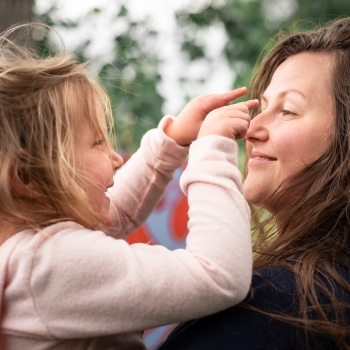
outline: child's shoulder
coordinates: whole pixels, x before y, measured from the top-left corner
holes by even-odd
[[[41,229],[37,231],[28,229],[17,233],[4,242],[0,248],[1,255],[5,258],[11,261],[12,265],[16,261],[22,264],[27,260],[32,260],[36,257],[40,257],[42,258],[63,254],[59,251],[70,251],[74,246],[74,250],[83,244],[81,243],[91,244],[90,240],[95,240],[101,237],[106,237],[105,233],[101,231],[95,231],[87,229],[82,226],[81,225],[71,221],[67,221],[54,224]]]
[[[3,270],[0,274],[6,274],[9,283],[14,285],[19,282],[19,288],[25,288],[35,291],[44,287],[49,283],[57,284],[59,285],[68,279],[78,278],[84,270],[92,274],[94,270],[91,264],[94,262],[98,268],[102,268],[104,258],[107,253],[111,254],[116,240],[107,236],[104,232],[100,231],[89,230],[78,224],[73,222],[62,222],[47,227],[37,232],[30,230],[26,230],[18,233],[6,241],[0,248],[0,254],[2,262],[1,267]]]

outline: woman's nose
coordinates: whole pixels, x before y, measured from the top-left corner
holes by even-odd
[[[267,141],[269,137],[269,131],[267,121],[264,112],[262,112],[252,119],[245,137],[246,140],[252,142],[259,140],[260,141]]]

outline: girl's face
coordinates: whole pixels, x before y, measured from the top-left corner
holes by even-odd
[[[102,224],[109,226],[112,224],[112,216],[109,210],[110,205],[110,201],[106,194],[107,189],[114,184],[113,177],[115,171],[123,165],[123,159],[116,152],[105,145],[101,135],[97,135],[92,128],[89,122],[86,118],[82,118],[77,131],[77,136],[75,142],[75,150],[77,171],[81,174],[78,181],[80,186],[84,189],[88,196],[91,204],[100,215]],[[101,107],[98,111],[98,120],[106,138],[107,136],[107,128],[104,114]]]
[[[271,82],[262,96],[260,102],[261,112],[252,120],[246,136],[246,146],[249,159],[248,164],[248,174],[244,184],[244,195],[248,202],[274,212],[273,208],[269,207],[268,199],[282,182],[319,158],[330,144],[332,136],[332,129],[334,117],[334,105],[329,85],[331,66],[331,58],[328,54],[312,53],[301,53],[289,58],[278,67],[273,75]]]

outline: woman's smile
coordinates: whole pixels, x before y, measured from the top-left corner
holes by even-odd
[[[263,153],[256,151],[252,151],[251,157],[250,157],[248,162],[248,166],[253,166],[257,165],[266,164],[270,162],[274,162],[278,160],[277,159],[273,157],[267,155]]]
[[[270,83],[261,97],[261,112],[252,119],[246,137],[246,144],[248,159],[248,174],[244,184],[244,195],[248,202],[271,211],[268,201],[282,183],[295,174],[318,159],[325,151],[329,144],[331,139],[334,116],[332,99],[329,90],[328,80],[330,75],[331,58],[325,54],[302,53],[290,57],[279,66],[273,75]],[[310,145],[318,145],[318,147],[310,147]],[[310,79],[305,79],[306,75]]]

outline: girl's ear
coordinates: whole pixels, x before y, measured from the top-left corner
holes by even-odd
[[[10,179],[10,184],[12,189],[19,195],[23,197],[32,198],[30,199],[39,198],[40,196],[39,192],[36,191],[35,187],[28,177],[24,172],[18,169],[15,169],[12,173]]]

